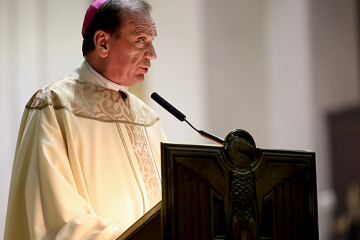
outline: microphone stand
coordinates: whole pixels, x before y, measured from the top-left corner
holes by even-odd
[[[218,137],[212,134],[205,131],[196,129],[193,125],[186,120],[186,116],[177,109],[174,107],[159,95],[155,92],[154,91],[151,95],[151,98],[161,106],[175,117],[179,119],[181,122],[185,121],[188,125],[196,131],[203,137],[208,139],[218,144],[223,145],[224,141],[224,139]]]

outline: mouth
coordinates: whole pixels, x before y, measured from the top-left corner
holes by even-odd
[[[142,67],[140,69],[140,73],[145,74],[148,72],[148,68]]]

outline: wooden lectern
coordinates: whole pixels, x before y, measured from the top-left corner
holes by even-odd
[[[190,145],[162,143],[162,201],[146,214],[123,234],[118,240],[140,240],[151,239],[178,240],[218,240],[222,239],[231,240],[315,240],[319,239],[318,224],[315,153],[306,151],[258,149],[250,134],[243,130],[234,130],[228,134],[224,142],[224,146],[200,145]]]

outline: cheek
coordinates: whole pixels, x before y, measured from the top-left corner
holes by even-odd
[[[143,58],[144,54],[140,52],[133,52],[132,54],[128,56],[131,61],[132,64],[139,64],[137,63],[141,62],[142,58]]]
[[[137,61],[134,59],[141,59],[144,55],[146,51],[146,49],[144,48],[140,48],[134,44],[134,45],[131,46],[128,50],[129,56],[135,60],[133,61]]]
[[[113,52],[113,53],[109,55],[109,62],[117,66],[123,66],[130,62],[131,60],[129,59],[131,59],[128,55],[124,54],[124,52],[119,51],[117,52]]]
[[[145,50],[141,50],[137,48],[134,46],[128,46],[126,47],[122,46],[121,48],[119,47],[114,51],[109,54],[109,58],[110,62],[114,63],[117,67],[121,67],[125,69],[128,68],[134,67],[141,62],[145,53]]]

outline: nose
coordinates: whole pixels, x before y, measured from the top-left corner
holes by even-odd
[[[149,45],[147,51],[145,53],[145,58],[152,60],[155,60],[157,57],[157,55],[154,47],[152,43],[150,44]]]

